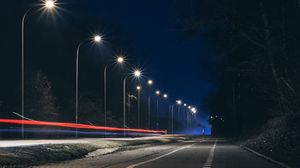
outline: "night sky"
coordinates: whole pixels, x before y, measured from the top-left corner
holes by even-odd
[[[203,99],[215,90],[214,76],[217,65],[214,59],[214,48],[210,45],[208,40],[199,33],[187,37],[179,27],[179,15],[189,10],[188,1],[166,0],[129,1],[115,0],[106,1],[94,0],[70,0],[66,1],[58,1],[60,8],[56,14],[52,16],[46,14],[42,16],[40,10],[30,13],[26,25],[26,69],[41,69],[49,75],[55,86],[55,81],[64,80],[73,82],[75,64],[75,50],[78,43],[99,30],[104,36],[105,44],[99,47],[88,45],[83,47],[80,65],[82,80],[89,82],[100,80],[94,78],[98,73],[100,67],[112,60],[112,55],[123,53],[128,57],[128,61],[144,70],[146,79],[150,76],[155,82],[155,87],[169,94],[172,100],[179,98],[190,104],[198,106],[200,113],[206,112],[203,103]],[[1,93],[14,95],[18,95],[18,88],[20,80],[21,62],[21,17],[26,10],[38,1],[10,0],[2,2],[1,7],[1,57],[0,65],[1,83],[5,88],[1,87]],[[16,101],[15,97],[9,98]]]

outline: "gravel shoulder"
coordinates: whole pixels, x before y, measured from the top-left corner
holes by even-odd
[[[164,144],[181,142],[192,138],[194,137],[172,136],[159,136],[157,137],[134,138],[106,139],[99,139],[101,138],[79,140],[78,143],[70,142],[58,144],[40,144],[28,146],[28,145],[21,146],[5,147],[0,147],[0,167],[7,168],[14,167],[12,168],[30,167],[35,165],[39,165],[51,163],[55,163],[70,160],[82,158],[87,157],[93,157],[107,154],[115,152],[134,149],[141,148],[153,145],[160,144]]]

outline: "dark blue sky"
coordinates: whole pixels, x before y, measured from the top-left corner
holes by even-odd
[[[35,10],[29,14],[26,23],[26,71],[28,76],[31,70],[41,70],[47,74],[52,82],[58,95],[63,96],[68,92],[71,98],[74,91],[75,49],[79,42],[98,30],[103,33],[106,43],[105,48],[99,50],[104,53],[113,53],[112,48],[116,48],[127,56],[132,64],[141,66],[145,71],[146,76],[155,80],[155,87],[169,94],[172,100],[181,99],[188,103],[199,106],[199,111],[203,113],[203,99],[215,90],[214,76],[217,65],[214,53],[214,48],[205,37],[198,33],[188,36],[178,27],[179,15],[184,14],[190,14],[188,1],[168,0],[147,0],[143,1],[133,0],[129,1],[117,0],[102,1],[98,0],[67,0],[58,2],[61,9],[55,17],[43,16],[40,12]],[[1,37],[6,39],[2,52],[0,64],[1,75],[5,82],[0,84],[5,86],[1,91],[2,95],[9,95],[13,104],[19,105],[18,101],[20,80],[21,32],[21,18],[26,10],[36,4],[37,0],[7,1],[1,11],[1,20],[7,24],[1,26]],[[86,89],[95,88],[95,92],[100,94],[100,85],[102,78],[98,71],[113,58],[99,57],[97,50],[89,50],[86,45],[82,50],[80,58],[80,84],[82,90]],[[61,81],[65,81],[62,86],[56,87]],[[117,89],[121,81],[115,81]],[[110,74],[118,74],[111,72]],[[118,94],[122,92],[118,90]]]
[[[119,25],[127,34],[129,45],[135,50],[141,64],[145,69],[147,73],[158,81],[159,86],[168,92],[174,99],[179,98],[183,99],[196,105],[201,105],[202,99],[214,90],[214,84],[211,76],[216,65],[213,61],[212,49],[203,37],[197,34],[193,37],[186,38],[184,34],[177,25],[179,12],[178,5],[175,0],[153,1],[118,1],[117,0],[101,2],[97,0],[97,5],[92,6],[96,10],[99,18],[105,21]]]

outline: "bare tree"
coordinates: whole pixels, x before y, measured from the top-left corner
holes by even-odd
[[[28,97],[29,97],[28,103],[28,107],[27,108],[30,114],[29,114],[31,118],[35,119],[46,120],[50,120],[55,118],[59,115],[58,112],[58,107],[56,104],[56,99],[52,92],[52,85],[46,75],[39,71],[35,72],[30,81],[29,86],[29,93]]]

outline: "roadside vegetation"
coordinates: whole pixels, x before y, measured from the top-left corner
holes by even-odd
[[[199,34],[212,45],[219,47],[214,51],[215,59],[218,64],[215,69],[216,74],[213,75],[218,84],[215,94],[209,96],[206,100],[206,106],[208,111],[213,112],[209,118],[210,122],[213,126],[212,133],[216,135],[239,138],[246,137],[251,137],[246,144],[250,147],[271,157],[276,160],[282,161],[299,168],[299,146],[300,138],[299,133],[300,93],[300,59],[299,55],[300,51],[300,19],[300,4],[298,0],[275,0],[271,1],[257,0],[210,0],[204,1],[190,0],[190,5],[186,6],[178,4],[179,18],[178,24],[186,38],[197,38]]]

